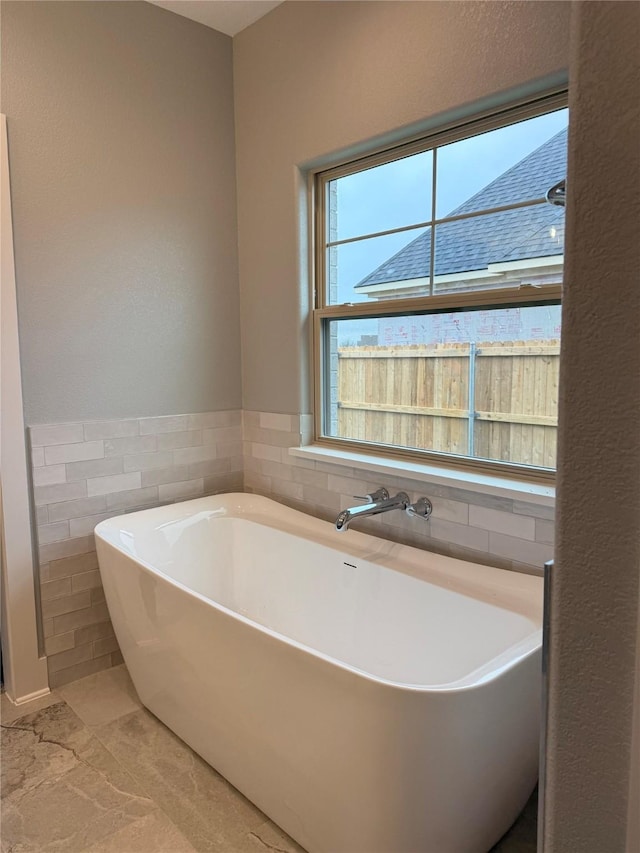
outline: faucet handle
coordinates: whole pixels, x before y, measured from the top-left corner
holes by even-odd
[[[360,496],[356,495],[352,496],[356,499],[365,501],[371,503],[375,503],[382,500],[387,500],[389,497],[389,493],[387,489],[383,487],[379,487],[376,491],[371,493],[364,496]]]
[[[430,517],[433,508],[430,500],[426,497],[421,497],[413,503],[406,507],[406,513],[410,516],[420,518],[426,520]]]

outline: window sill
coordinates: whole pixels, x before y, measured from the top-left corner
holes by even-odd
[[[374,473],[400,476],[405,479],[462,489],[487,495],[491,495],[553,507],[555,503],[555,487],[467,471],[448,469],[427,464],[375,456],[368,454],[339,450],[317,445],[289,448],[289,454],[295,457],[363,470]]]

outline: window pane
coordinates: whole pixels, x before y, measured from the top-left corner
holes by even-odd
[[[547,190],[566,176],[568,110],[564,109],[556,112],[530,119],[441,147],[437,154],[437,185],[436,212],[437,218],[471,212],[544,197]]]
[[[565,212],[563,208],[543,203],[536,205],[436,225],[435,240],[434,293],[454,292],[501,287],[514,287],[524,283],[538,284],[562,282],[562,274]]]
[[[326,277],[328,289],[327,298],[329,304],[339,304],[363,302],[373,299],[396,298],[407,295],[403,289],[409,288],[408,295],[424,295],[429,292],[428,266],[420,278],[427,276],[427,280],[409,283],[405,280],[409,274],[415,278],[414,272],[418,267],[418,260],[430,244],[430,229],[417,229],[329,247],[326,251]],[[386,285],[384,279],[390,277],[394,279],[391,286]]]
[[[327,188],[327,243],[429,221],[432,217],[432,202],[433,154],[427,151],[330,181]]]
[[[325,377],[326,422],[324,428],[327,435],[366,442],[546,468],[555,467],[560,325],[560,306],[529,306],[406,317],[327,321],[327,367]]]

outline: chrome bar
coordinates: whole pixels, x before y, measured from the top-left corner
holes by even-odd
[[[542,652],[541,713],[539,759],[538,803],[537,826],[537,853],[544,853],[544,833],[546,782],[546,754],[548,734],[549,700],[550,627],[550,621],[552,590],[552,584],[554,561],[550,560],[544,564],[543,621]]]
[[[548,190],[545,196],[545,200],[550,204],[557,206],[565,207],[566,191],[566,181],[562,180]]]

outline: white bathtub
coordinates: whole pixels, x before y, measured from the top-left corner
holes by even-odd
[[[139,512],[104,521],[95,528],[99,563],[111,618],[128,668],[141,699],[150,710],[305,848],[313,853],[485,853],[511,825],[533,789],[537,776],[542,588],[539,578],[466,563],[353,532],[338,535],[331,525],[254,495],[228,494]]]

